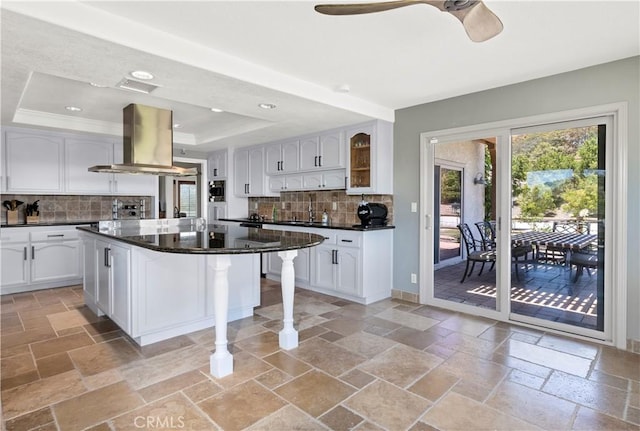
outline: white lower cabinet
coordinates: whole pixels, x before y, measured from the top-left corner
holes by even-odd
[[[125,332],[130,333],[131,327],[131,300],[130,296],[131,278],[130,264],[131,260],[131,247],[122,245],[112,242],[97,240],[95,244],[95,271],[96,279],[95,286],[97,292],[96,303],[98,309],[113,320]]]
[[[1,294],[5,294],[78,284],[82,281],[82,269],[81,261],[82,251],[75,226],[69,226],[49,227],[36,227],[23,226],[2,229],[0,233],[2,256]]]
[[[326,239],[321,245],[297,251],[298,255],[294,261],[294,266],[297,286],[361,303],[368,304],[391,296],[393,243],[393,229],[382,229],[366,231],[355,231],[338,229],[293,227],[278,225],[264,225],[269,229],[309,232],[321,235]],[[270,253],[266,276],[273,279],[280,278],[281,266],[277,261],[277,254]]]
[[[104,236],[81,231],[82,243],[85,251],[84,274],[85,304],[97,314],[103,313],[109,317],[138,344],[145,345],[214,326],[215,322],[212,286],[207,264],[208,256],[159,252],[109,239]],[[253,308],[260,304],[260,267],[259,254],[233,255],[228,277],[230,289],[229,298],[228,320],[232,321],[253,315]]]

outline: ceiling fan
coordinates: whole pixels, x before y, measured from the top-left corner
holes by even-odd
[[[330,15],[347,15],[362,14],[385,11],[402,7],[420,4],[425,4],[433,6],[444,12],[448,12],[461,21],[470,39],[475,42],[483,42],[499,34],[503,30],[503,25],[499,18],[480,0],[397,0],[373,3],[339,4],[324,4],[315,6],[315,10],[320,13]]]

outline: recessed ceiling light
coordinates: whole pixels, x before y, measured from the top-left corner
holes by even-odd
[[[224,111],[223,110],[218,108],[210,108],[211,111],[216,113],[220,113]]]
[[[150,80],[154,78],[154,75],[149,72],[141,70],[137,70],[130,73],[132,74],[130,75],[138,79],[146,80]]]
[[[78,107],[74,106],[66,106],[65,109],[69,111],[76,112],[82,111],[82,109]]]
[[[104,88],[108,86],[101,84],[93,82],[90,82],[89,84],[94,87],[100,88]]]
[[[258,106],[263,109],[275,109],[276,107],[276,105],[275,104],[267,103],[260,103]]]

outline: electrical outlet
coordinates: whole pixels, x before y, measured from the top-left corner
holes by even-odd
[[[332,210],[335,211],[337,210],[337,202],[332,202]]]
[[[417,202],[411,202],[411,212],[415,213],[416,211],[417,213]]]
[[[281,209],[284,210],[286,209],[286,206],[284,201],[282,201],[281,204]]]
[[[258,203],[256,202],[254,202],[254,209],[257,210],[258,208]]]
[[[413,273],[411,273],[411,282],[412,284],[416,284],[417,282],[417,274]]]

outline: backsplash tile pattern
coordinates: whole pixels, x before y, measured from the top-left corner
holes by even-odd
[[[123,204],[136,204],[140,209],[140,201],[144,200],[146,210],[145,218],[150,218],[153,205],[153,197],[145,196],[97,196],[75,195],[26,195],[2,194],[0,200],[18,200],[25,203],[18,208],[18,224],[26,223],[25,208],[27,203],[31,204],[38,200],[39,212],[39,222],[43,223],[108,220],[112,220],[112,207],[114,199],[119,199],[119,219],[139,219],[139,209],[134,216],[122,209]],[[7,221],[7,210],[2,207],[0,222],[5,225]]]
[[[332,190],[328,191],[314,191],[282,192],[279,197],[269,197],[249,198],[248,209],[248,214],[257,214],[271,220],[274,204],[277,211],[278,220],[309,220],[309,203],[311,202],[312,210],[315,221],[321,221],[323,210],[327,211],[331,223],[340,224],[360,224],[357,214],[357,206],[363,198],[359,195],[348,195],[342,190]],[[365,199],[369,202],[383,203],[387,206],[389,224],[393,224],[393,195],[365,195]],[[337,210],[332,210],[334,201],[336,204]]]

